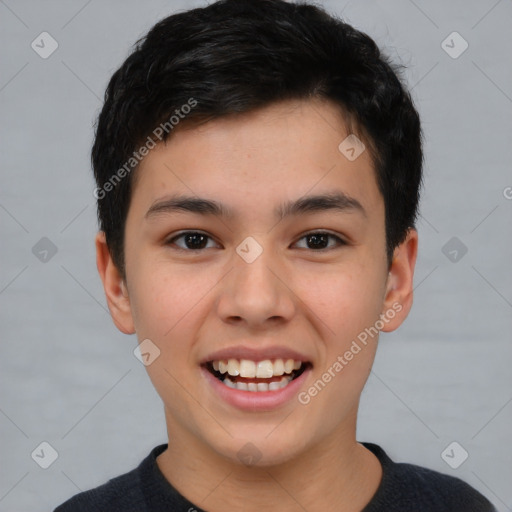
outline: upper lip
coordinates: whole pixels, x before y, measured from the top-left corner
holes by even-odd
[[[200,364],[204,364],[212,361],[216,361],[232,359],[258,361],[280,359],[292,359],[296,361],[309,362],[309,358],[293,349],[282,346],[271,346],[264,348],[253,348],[241,345],[238,345],[218,350],[210,354],[202,360]]]

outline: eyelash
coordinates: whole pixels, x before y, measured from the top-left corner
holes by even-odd
[[[337,247],[330,247],[319,249],[305,249],[314,252],[326,252],[333,249],[338,248],[342,246],[349,245],[345,241],[336,235],[329,232],[323,231],[314,231],[304,234],[298,239],[301,240],[314,235],[319,236],[327,236],[335,240],[337,244]],[[171,238],[165,242],[165,245],[173,245],[175,241],[188,235],[201,235],[209,239],[213,239],[208,235],[199,231],[185,231]],[[188,252],[200,252],[205,250],[205,248],[197,249],[191,249],[175,246],[174,249],[179,251]]]

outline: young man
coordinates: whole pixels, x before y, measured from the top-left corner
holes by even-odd
[[[418,114],[392,68],[370,38],[313,6],[274,0],[226,0],[161,20],[110,79],[92,153],[101,230],[96,238],[97,262],[113,321],[122,332],[137,335],[148,374],[164,403],[169,442],[156,447],[139,467],[95,489],[76,495],[56,511],[264,511],[494,511],[487,499],[461,480],[413,465],[394,463],[376,444],[355,441],[358,401],[374,361],[379,331],[393,331],[404,321],[412,305],[413,274],[417,251],[416,218],[422,167],[421,131]]]

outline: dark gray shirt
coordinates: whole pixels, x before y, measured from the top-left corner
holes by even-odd
[[[396,463],[390,459],[380,446],[372,443],[361,443],[379,459],[383,469],[383,475],[380,485],[372,499],[362,512],[497,512],[492,504],[480,493],[460,479],[418,466],[405,463]],[[168,447],[166,443],[154,448],[138,467],[123,475],[119,476],[96,488],[76,495],[55,509],[56,512],[205,512],[200,507],[188,501],[165,479],[156,462],[156,457]]]

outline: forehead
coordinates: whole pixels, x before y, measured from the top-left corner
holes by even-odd
[[[356,159],[346,158],[354,153],[346,153],[347,144],[354,146],[351,134],[340,110],[328,101],[284,101],[253,112],[221,118],[199,125],[185,125],[172,134],[166,143],[160,143],[144,158],[136,172],[132,196],[133,207],[140,210],[137,215],[144,215],[149,207],[166,194],[177,192],[216,200],[230,205],[230,211],[236,214],[250,210],[257,214],[259,206],[267,205],[275,214],[277,202],[302,196],[339,191],[365,205],[365,209],[381,208],[382,199],[377,187],[372,158],[367,148]],[[363,146],[354,148],[358,153]]]

